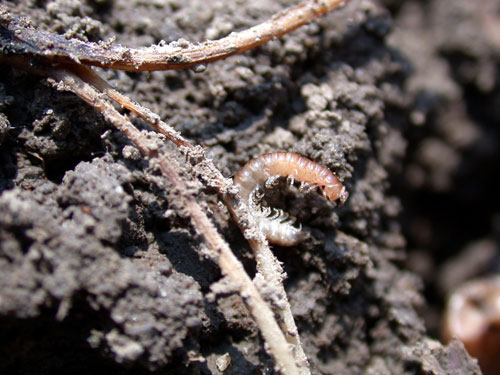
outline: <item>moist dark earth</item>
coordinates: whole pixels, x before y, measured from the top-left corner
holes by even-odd
[[[281,150],[299,153],[334,170],[351,194],[345,206],[338,208],[315,192],[305,193],[284,186],[271,194],[272,204],[289,212],[311,235],[309,239],[291,248],[272,247],[287,273],[286,289],[313,374],[433,374],[480,374],[479,368],[457,340],[445,346],[439,342],[440,316],[446,295],[464,280],[499,271],[500,211],[498,165],[500,149],[500,2],[463,0],[395,1],[353,0],[347,7],[256,49],[200,69],[149,73],[130,73],[95,69],[117,89],[154,111],[195,144],[202,145],[226,177],[232,177],[245,162],[265,152]],[[46,79],[0,64],[0,374],[112,373],[119,374],[272,374],[274,367],[257,329],[238,294],[213,285],[222,278],[217,265],[203,255],[203,243],[195,234],[188,217],[138,150],[101,115],[72,93],[58,91]],[[294,3],[285,0],[227,1],[28,0],[3,3],[15,17],[24,16],[37,28],[88,41],[111,40],[130,48],[185,39],[193,43],[217,38],[255,25]],[[170,156],[198,194],[198,199],[252,277],[256,272],[251,250],[213,191],[203,186],[176,148],[165,140]],[[154,131],[132,115],[133,123],[143,130]],[[227,369],[216,361],[227,354],[231,359]]]

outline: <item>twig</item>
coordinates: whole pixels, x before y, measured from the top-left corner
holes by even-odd
[[[119,104],[135,113],[156,129],[179,147],[180,151],[193,160],[198,160],[204,165],[205,173],[201,173],[204,182],[214,187],[230,212],[233,219],[247,239],[253,251],[256,262],[258,273],[262,275],[264,279],[274,290],[274,295],[279,296],[282,302],[278,312],[287,341],[293,346],[294,355],[302,375],[310,374],[307,358],[301,345],[300,338],[286,294],[282,283],[286,276],[279,262],[270,249],[265,238],[254,221],[253,216],[249,214],[245,201],[231,193],[233,186],[231,181],[224,178],[213,162],[205,157],[205,152],[203,148],[192,145],[177,132],[167,124],[160,120],[158,116],[114,89],[104,80],[89,68],[84,66],[78,66],[78,75],[84,80],[90,83]]]
[[[50,74],[56,81],[60,82],[65,86],[59,88],[65,88],[70,90],[103,114],[105,118],[128,137],[139,149],[145,155],[153,162],[157,162],[163,175],[171,184],[179,189],[180,197],[189,213],[194,228],[206,245],[213,260],[218,263],[223,274],[229,277],[238,287],[240,293],[252,316],[256,321],[267,344],[279,368],[287,375],[298,375],[299,372],[284,336],[274,318],[273,313],[262,298],[241,264],[234,255],[227,244],[221,237],[193,196],[187,193],[188,189],[178,172],[170,164],[166,155],[158,151],[157,147],[149,142],[131,122],[128,118],[122,115],[91,86],[75,74],[69,71],[59,69]]]
[[[11,34],[2,35],[2,38],[10,38],[10,42],[19,45],[21,52],[12,51],[12,53],[28,53],[51,60],[56,63],[78,63],[120,70],[137,71],[148,71],[181,69],[222,59],[235,55],[256,47],[290,32],[348,3],[351,0],[308,0],[280,12],[269,20],[246,30],[232,33],[226,37],[215,41],[207,41],[203,43],[193,44],[186,41],[180,41],[135,49],[103,43],[88,43],[43,31],[13,26],[9,27],[9,21],[4,18],[0,17],[0,25],[4,26]]]

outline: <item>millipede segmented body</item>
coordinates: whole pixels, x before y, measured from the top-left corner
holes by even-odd
[[[304,236],[300,229],[293,226],[284,213],[279,211],[277,215],[269,216],[269,212],[257,209],[254,201],[258,188],[263,184],[270,185],[279,177],[285,177],[292,181],[298,181],[310,187],[319,187],[326,198],[332,201],[339,200],[340,206],[346,201],[348,194],[345,188],[334,173],[326,167],[295,153],[285,152],[274,152],[262,155],[250,161],[238,171],[234,179],[235,184],[239,187],[240,193],[243,198],[248,200],[254,214],[258,219],[260,228],[269,242],[283,246],[293,246],[302,240]]]

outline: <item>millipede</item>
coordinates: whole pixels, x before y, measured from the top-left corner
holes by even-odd
[[[301,182],[301,188],[313,189],[317,187],[321,190],[324,197],[331,201],[339,201],[339,205],[343,205],[348,197],[348,192],[335,174],[328,168],[296,153],[286,152],[275,152],[264,154],[250,161],[239,170],[234,179],[242,198],[247,199],[252,212],[258,219],[259,226],[269,242],[275,244],[283,246],[292,246],[302,241],[305,237],[300,228],[294,227],[287,214],[280,210],[276,210],[274,216],[271,209],[261,210],[255,202],[259,188],[263,185],[268,187],[273,185],[278,178],[285,177],[292,185],[295,180]]]

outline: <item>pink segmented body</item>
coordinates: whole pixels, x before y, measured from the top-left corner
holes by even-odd
[[[261,185],[279,176],[309,184],[319,187],[326,198],[332,201],[339,200],[340,206],[346,201],[348,194],[345,188],[334,173],[324,166],[295,153],[285,152],[274,152],[262,155],[250,161],[238,171],[234,179],[234,183],[238,186],[242,197],[249,200],[253,199],[256,191]],[[301,241],[304,237],[300,230],[292,226],[290,222],[284,219],[282,214],[270,219],[260,211],[256,213],[259,220],[259,225],[269,242],[285,246],[292,246]]]

